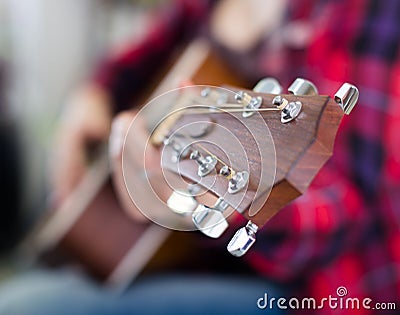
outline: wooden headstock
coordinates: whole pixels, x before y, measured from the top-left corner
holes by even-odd
[[[350,113],[358,98],[358,91],[353,85],[345,84],[332,99],[328,96],[319,96],[313,83],[299,78],[290,86],[288,94],[282,94],[279,84],[272,79],[266,79],[252,91],[233,88],[223,90],[210,87],[203,89],[201,93],[204,104],[193,104],[168,119],[169,125],[165,128],[162,164],[163,168],[181,176],[187,181],[211,192],[219,198],[215,206],[198,205],[191,193],[180,198],[175,191],[170,199],[170,208],[174,210],[179,209],[180,202],[193,201],[192,215],[194,224],[208,236],[219,237],[228,225],[224,214],[227,208],[233,208],[249,220],[248,225],[237,232],[228,246],[228,250],[237,257],[243,255],[254,242],[257,229],[262,226],[283,207],[306,191],[315,176],[332,154],[336,134],[343,115]]]

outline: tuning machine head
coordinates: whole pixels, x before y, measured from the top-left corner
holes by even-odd
[[[253,91],[257,93],[276,94],[280,94],[282,91],[282,87],[278,81],[275,78],[269,77],[262,79],[254,86]]]
[[[190,191],[182,190],[174,190],[170,196],[167,201],[167,205],[169,209],[176,213],[180,215],[187,215],[191,213],[195,210],[198,205],[198,203],[191,192]]]
[[[213,208],[201,204],[196,208],[192,215],[192,220],[194,224],[201,232],[209,237],[214,238],[219,238],[228,227],[229,225],[223,214],[223,212],[227,209],[229,205],[221,198],[219,198]]]
[[[356,104],[358,100],[359,96],[359,92],[357,88],[357,87],[348,83],[344,83],[334,96],[334,98],[337,104],[341,107],[345,114],[349,115],[352,110]]]
[[[210,155],[208,155],[205,157],[202,156],[199,151],[195,150],[190,155],[190,159],[195,160],[198,164],[198,174],[200,177],[204,177],[210,173],[214,170],[216,166],[218,161],[217,160],[214,156]]]
[[[249,181],[249,173],[246,171],[243,171],[233,174],[228,183],[228,193],[233,194],[235,194],[245,188]]]
[[[172,148],[173,152],[171,156],[171,161],[175,163],[177,163],[181,158],[185,158],[189,155],[190,147],[190,143],[183,138],[180,138],[178,134],[173,136],[167,137],[163,140],[163,144],[166,146],[170,146]]]
[[[292,95],[309,96],[317,96],[318,94],[318,90],[314,84],[310,81],[302,78],[297,78],[290,86],[288,89],[289,93],[294,94]]]
[[[245,111],[243,111],[242,115],[245,119],[251,117],[255,113],[254,109],[258,109],[262,106],[263,102],[263,98],[260,96],[251,96],[243,91],[239,91],[235,96],[236,101],[240,103],[244,104]],[[257,93],[278,94],[282,92],[282,87],[276,79],[268,77],[259,81],[253,89],[253,91]]]
[[[289,103],[282,109],[281,114],[281,122],[284,124],[289,122],[296,118],[300,113],[302,108],[302,103],[298,101],[294,102],[291,102]]]
[[[256,241],[256,233],[258,229],[257,225],[250,221],[248,221],[247,225],[237,231],[229,243],[227,249],[233,256],[240,257],[247,253],[247,252]]]

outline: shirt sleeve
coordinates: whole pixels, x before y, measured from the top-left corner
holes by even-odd
[[[94,73],[92,80],[109,92],[115,111],[119,111],[129,108],[133,105],[134,96],[139,94],[148,87],[157,72],[167,61],[176,47],[193,37],[201,25],[201,22],[206,19],[210,1],[204,0],[197,1],[179,0],[175,1],[155,12],[152,18],[153,21],[147,36],[138,43],[134,44],[115,56],[111,56],[102,61]]]

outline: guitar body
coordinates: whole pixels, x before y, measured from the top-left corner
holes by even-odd
[[[29,249],[35,255],[45,259],[51,264],[63,257],[68,261],[76,262],[94,277],[114,286],[125,286],[144,269],[150,270],[167,268],[188,256],[183,249],[190,247],[191,239],[188,232],[173,232],[153,224],[146,224],[138,223],[130,219],[120,206],[110,178],[107,154],[105,152],[93,166],[77,189],[60,209],[49,214],[37,227],[27,242]],[[167,73],[152,94],[151,98],[178,86],[182,80],[189,80],[196,84],[218,85],[227,84],[238,86],[247,86],[244,82],[215,54],[207,43],[201,40],[197,40],[189,45],[176,61],[168,68]]]

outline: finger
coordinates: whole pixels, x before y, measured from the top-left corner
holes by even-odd
[[[184,80],[181,80],[180,85],[179,83],[179,88],[182,88],[194,85],[194,82],[192,80],[188,79]]]
[[[130,197],[125,184],[122,160],[124,142],[130,125],[136,114],[133,110],[129,112],[124,112],[119,115],[113,120],[110,137],[110,156],[112,168],[112,175],[114,186],[116,190],[117,196],[124,210],[135,220],[139,222],[147,222],[147,218],[137,209]],[[133,160],[132,163],[126,163],[128,168],[127,171],[132,174],[139,172]],[[134,152],[131,153],[135,156]]]

